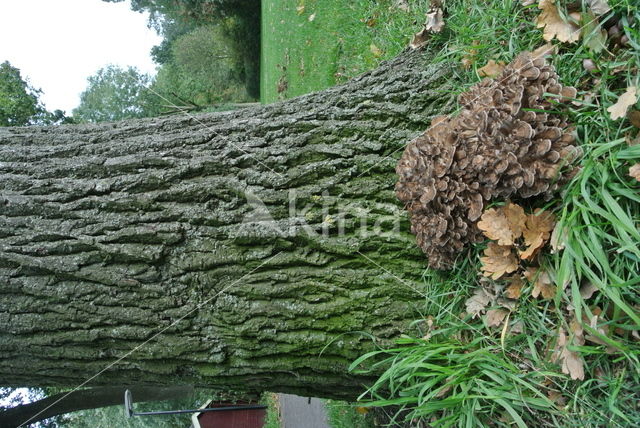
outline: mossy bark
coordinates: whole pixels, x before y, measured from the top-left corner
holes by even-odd
[[[346,367],[353,359],[372,348],[371,336],[383,342],[407,330],[423,301],[420,278],[426,262],[409,231],[408,219],[394,194],[395,165],[405,145],[428,126],[432,117],[454,108],[452,72],[445,67],[430,65],[425,52],[404,52],[400,57],[342,86],[276,104],[223,113],[76,126],[0,129],[0,385],[55,385],[144,383],[157,385],[182,384],[239,389],[283,391],[308,395],[353,398],[366,380],[348,373]]]

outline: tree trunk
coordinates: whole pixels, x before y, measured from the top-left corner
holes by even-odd
[[[118,386],[90,388],[56,394],[37,401],[10,408],[0,412],[0,425],[4,428],[12,428],[30,424],[56,416],[81,410],[92,409],[116,405],[123,405],[125,390],[130,390],[136,402],[159,401],[178,399],[193,394],[194,388],[187,385],[182,386],[161,387],[135,386]]]
[[[424,301],[420,280],[426,261],[409,233],[408,219],[394,195],[395,165],[405,145],[428,127],[431,118],[454,108],[452,70],[429,64],[426,52],[410,51],[347,84],[277,104],[222,113],[75,126],[0,129],[0,384],[19,386],[57,385],[178,384],[251,390],[268,390],[319,396],[353,398],[367,379],[348,374],[346,367],[354,358],[373,348],[372,338],[384,342],[407,330]]]

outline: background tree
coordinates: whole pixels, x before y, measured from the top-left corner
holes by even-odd
[[[73,117],[81,121],[94,122],[111,121],[149,116],[160,100],[149,92],[147,88],[151,81],[150,76],[140,73],[135,67],[121,68],[112,64],[101,69],[94,75],[88,78],[88,88],[81,94],[80,104],[73,112]]]
[[[19,69],[12,66],[7,60],[0,65],[0,126],[22,126],[36,123],[46,112],[39,99],[42,90],[33,88],[27,81],[23,79]]]
[[[178,2],[170,0],[133,0],[131,6],[134,11],[149,12],[149,25],[165,38],[160,45],[153,48],[152,55],[160,64],[168,63],[170,46],[177,38],[196,27],[204,26],[217,25],[224,31],[228,46],[234,54],[234,71],[236,75],[243,79],[247,92],[251,98],[256,99],[260,96],[259,78],[260,56],[261,1],[257,0],[191,0]],[[103,0],[110,2],[119,2],[123,0]]]
[[[221,27],[217,25],[200,26],[193,31],[176,38],[171,47],[171,60],[161,67],[151,88],[155,92],[161,95],[164,104],[170,103],[180,106],[184,106],[186,102],[202,107],[223,102],[243,102],[252,100],[244,88],[244,76],[238,72],[244,65],[237,65],[237,58],[229,46],[229,41]]]

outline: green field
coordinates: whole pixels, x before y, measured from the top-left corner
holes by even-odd
[[[343,82],[363,72],[374,68],[380,61],[393,57],[408,45],[413,33],[419,30],[425,18],[425,12],[428,8],[428,0],[409,1],[410,7],[408,11],[396,6],[397,2],[392,0],[356,0],[352,1],[336,0],[265,0],[262,4],[261,99],[265,104],[318,90]]]

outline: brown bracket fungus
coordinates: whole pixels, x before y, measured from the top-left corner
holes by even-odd
[[[524,52],[505,68],[501,75],[494,79],[485,79],[460,96],[461,112],[455,116],[439,116],[433,119],[431,127],[408,145],[396,168],[399,178],[395,192],[410,213],[412,231],[417,237],[418,244],[427,255],[431,268],[448,269],[466,244],[482,241],[481,234],[476,225],[486,203],[493,199],[507,199],[515,196],[525,198],[537,196],[547,199],[574,174],[576,168],[563,171],[562,167],[575,161],[582,152],[574,143],[573,130],[562,116],[552,113],[557,110],[557,103],[576,97],[576,88],[562,86],[554,69],[543,58]]]

